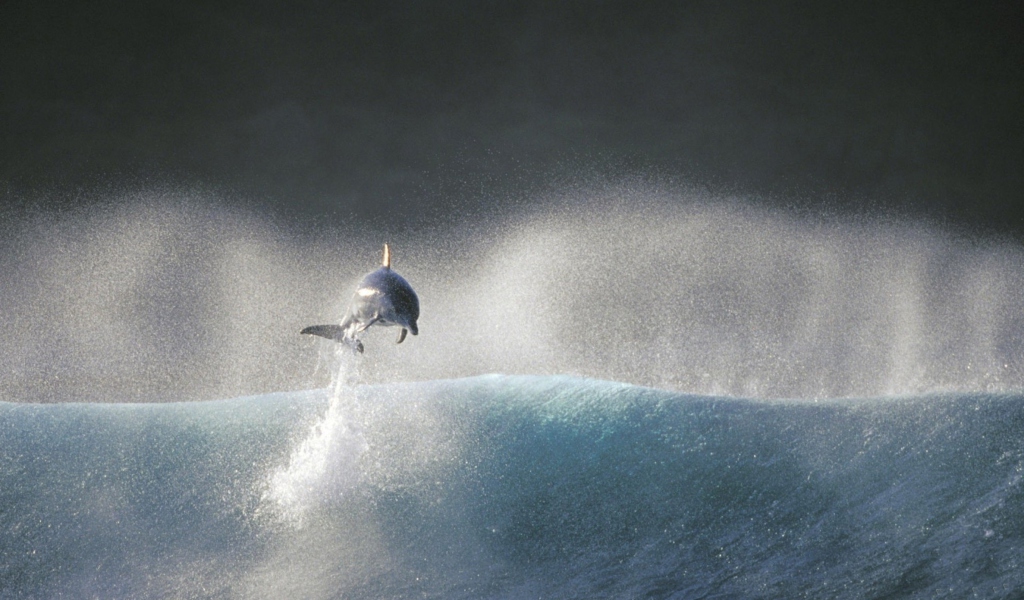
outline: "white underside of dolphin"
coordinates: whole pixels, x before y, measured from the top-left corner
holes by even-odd
[[[382,267],[364,276],[356,290],[344,318],[339,325],[316,325],[307,327],[299,333],[315,335],[344,343],[357,352],[363,352],[363,345],[357,336],[372,325],[401,327],[397,343],[401,343],[409,332],[418,335],[419,304],[417,295],[403,277],[391,269],[391,255],[389,246],[385,243]]]

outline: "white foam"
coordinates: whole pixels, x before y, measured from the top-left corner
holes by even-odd
[[[299,528],[304,525],[306,514],[321,506],[342,500],[359,482],[359,458],[369,447],[358,424],[353,415],[358,381],[358,357],[352,356],[348,349],[339,347],[340,366],[336,369],[329,406],[323,417],[312,425],[307,436],[295,446],[287,464],[270,475],[269,488],[264,500],[270,501],[284,520]]]

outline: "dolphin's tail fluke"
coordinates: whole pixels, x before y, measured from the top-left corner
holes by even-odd
[[[391,265],[391,254],[389,245],[385,242],[383,250],[383,254],[382,267],[390,269]]]
[[[314,335],[337,341],[342,341],[344,338],[344,329],[338,325],[315,325],[304,328],[300,333]]]
[[[338,342],[344,343],[357,352],[362,353],[364,349],[362,342],[358,339],[346,337],[344,328],[339,325],[327,324],[329,325],[317,325],[306,327],[299,334],[308,334],[326,338]]]

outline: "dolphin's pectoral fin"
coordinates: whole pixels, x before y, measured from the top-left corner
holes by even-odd
[[[337,341],[344,341],[344,329],[338,325],[315,325],[304,328],[300,333],[318,336]]]
[[[342,340],[350,349],[357,353],[364,353],[364,345],[359,339],[355,338],[346,338]]]
[[[406,328],[402,328],[400,333],[396,342],[396,344],[401,344],[404,340],[405,339],[408,332]]]

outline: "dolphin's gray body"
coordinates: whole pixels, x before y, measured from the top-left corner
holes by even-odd
[[[419,316],[419,304],[417,295],[405,279],[390,268],[390,247],[385,243],[383,263],[382,267],[366,275],[359,284],[344,318],[339,325],[316,325],[304,328],[300,333],[320,336],[344,343],[357,352],[363,352],[363,344],[356,336],[372,325],[397,326],[402,328],[396,343],[401,343],[409,331],[414,335],[418,334],[417,320]]]

